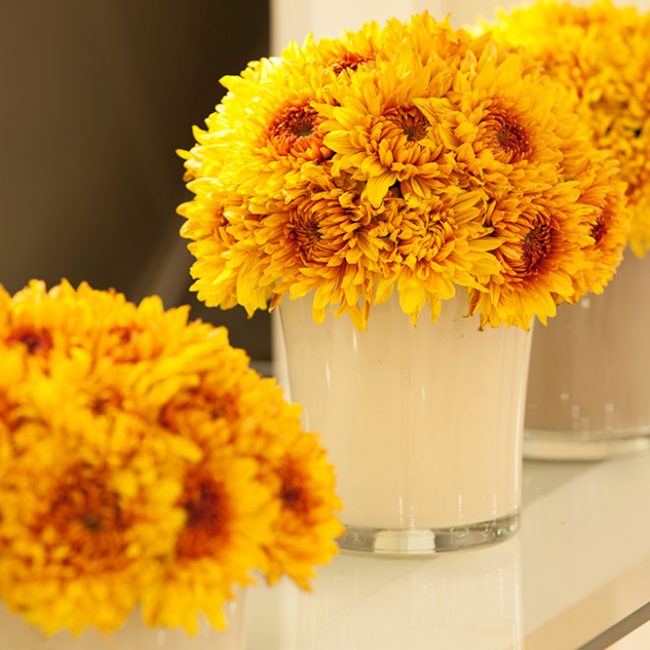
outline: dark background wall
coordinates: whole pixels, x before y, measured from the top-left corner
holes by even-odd
[[[182,164],[174,149],[192,146],[191,124],[201,124],[223,93],[216,80],[224,74],[239,72],[249,60],[268,54],[269,10],[266,0],[0,0],[0,129],[0,282],[12,293],[34,276],[55,284],[63,276],[75,284],[85,279],[98,288],[115,287],[135,301],[150,293],[161,293],[167,306],[191,302],[194,316],[229,326],[232,341],[258,359],[270,359],[269,324],[266,314],[249,321],[241,310],[222,311],[200,307],[188,292],[191,258],[178,234],[181,221],[174,208],[187,197],[182,181]]]

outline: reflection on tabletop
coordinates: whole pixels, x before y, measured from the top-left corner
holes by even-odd
[[[303,594],[287,582],[272,592],[264,588],[250,589],[247,620],[248,650],[428,650],[432,648],[484,650],[573,650],[604,633],[616,634],[619,622],[649,601],[650,573],[650,513],[644,505],[650,501],[650,454],[639,457],[599,463],[524,463],[524,503],[520,533],[504,543],[473,550],[442,554],[434,558],[389,559],[343,553],[329,566],[320,569],[312,594]]]

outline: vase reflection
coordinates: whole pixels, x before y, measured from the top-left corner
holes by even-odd
[[[407,648],[411,650],[429,650],[433,648],[473,648],[483,650],[518,649],[522,647],[521,561],[519,541],[516,537],[500,545],[459,554],[446,554],[433,559],[412,559],[408,561],[345,554],[320,571],[313,595],[302,595],[289,583],[281,584],[273,600],[261,590],[251,596],[250,615],[259,623],[249,629],[249,650],[280,648],[284,650],[357,650],[375,648]]]

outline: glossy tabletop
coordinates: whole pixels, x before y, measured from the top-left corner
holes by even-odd
[[[312,594],[303,593],[287,582],[270,589],[259,587],[248,590],[247,650],[464,650],[565,650],[605,648],[624,636],[620,648],[650,648],[650,642],[644,622],[650,619],[650,454],[638,457],[593,464],[526,462],[524,469],[524,502],[520,532],[506,542],[488,547],[425,558],[390,559],[344,553],[319,571]]]

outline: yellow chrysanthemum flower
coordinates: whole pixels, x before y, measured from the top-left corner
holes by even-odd
[[[331,501],[335,480],[333,468],[327,462],[325,453],[316,439],[301,435],[294,426],[293,440],[283,451],[272,468],[276,481],[276,493],[280,503],[280,513],[276,523],[276,535],[274,543],[266,548],[270,561],[267,573],[272,584],[284,574],[288,574],[301,588],[310,589],[309,581],[314,575],[313,565],[323,563],[336,552],[334,538],[343,534],[343,527],[327,514],[333,507],[340,508],[342,504]]]
[[[402,310],[415,322],[427,303],[435,321],[442,302],[467,289],[470,313],[479,311],[483,325],[513,324],[528,328],[534,315],[545,321],[560,300],[575,301],[585,290],[601,291],[620,260],[621,235],[629,226],[616,167],[592,146],[589,131],[578,123],[564,87],[539,73],[536,65],[485,35],[477,38],[423,14],[406,23],[392,19],[382,30],[374,23],[336,39],[290,45],[281,58],[251,63],[241,76],[222,80],[229,92],[202,129],[196,129],[197,146],[183,154],[194,199],[178,208],[187,220],[181,234],[192,240],[194,289],[208,305],[227,308],[240,303],[250,314],[269,305],[272,310],[287,293],[292,299],[312,295],[314,319],[320,321],[331,306],[337,316],[347,313],[359,328],[365,327],[372,307],[397,292]]]
[[[483,325],[495,325],[501,322],[526,327],[533,313],[546,325],[547,318],[555,315],[556,299],[569,300],[574,294],[573,276],[579,272],[584,262],[579,253],[581,249],[591,244],[592,240],[583,223],[584,207],[576,201],[580,192],[570,183],[563,183],[537,196],[520,200],[505,199],[496,202],[490,220],[498,237],[503,242],[495,252],[503,270],[500,274],[485,278],[489,293],[471,290],[472,311],[479,309]]]
[[[524,46],[527,52],[542,63],[545,71],[564,85],[570,92],[577,112],[592,127],[598,147],[609,151],[620,161],[621,177],[627,184],[627,194],[633,214],[629,243],[636,255],[643,255],[650,246],[650,110],[650,48],[650,14],[641,14],[633,7],[617,8],[608,0],[601,0],[589,6],[581,6],[549,0],[542,0],[531,6],[500,14],[498,23],[491,27],[497,36],[515,45]]]
[[[222,608],[224,599],[234,597],[233,586],[251,584],[250,569],[264,570],[269,566],[263,547],[275,545],[272,526],[277,514],[277,504],[268,486],[258,480],[259,472],[258,463],[249,458],[230,457],[222,452],[190,469],[184,477],[182,495],[179,504],[186,513],[185,523],[176,540],[174,551],[158,580],[152,580],[142,591],[140,596],[145,622],[150,625],[170,627],[183,627],[194,635],[198,627],[196,613],[201,611],[215,628],[225,628],[226,622]]]
[[[235,586],[252,583],[251,571],[265,572],[272,580],[284,572],[303,587],[315,564],[326,562],[335,552],[334,537],[341,532],[333,513],[341,507],[333,491],[332,471],[315,436],[301,431],[298,408],[285,402],[274,381],[262,379],[249,368],[246,354],[229,346],[226,330],[197,322],[187,324],[188,309],[164,310],[159,298],[148,298],[136,306],[117,293],[96,291],[83,283],[77,290],[65,282],[49,291],[36,281],[12,297],[0,289],[0,598],[48,635],[64,628],[76,634],[90,626],[106,631],[117,629],[138,604],[147,624],[196,629],[197,614],[202,613],[217,627],[224,627],[223,604],[235,595]],[[290,504],[305,515],[303,528],[286,528],[285,462],[288,455],[313,470],[309,486]],[[276,556],[289,545],[309,541],[311,551],[295,558]]]
[[[477,283],[477,276],[490,276],[499,272],[499,262],[491,252],[500,245],[499,239],[492,236],[493,229],[483,226],[481,217],[486,206],[480,193],[467,191],[461,193],[453,192],[421,203],[417,208],[399,211],[386,225],[387,239],[391,245],[388,254],[384,256],[387,280],[378,282],[377,303],[388,299],[396,286],[398,292],[401,308],[415,323],[425,303],[430,305],[433,320],[437,320],[442,301],[453,297],[458,286],[484,291],[484,285]]]

